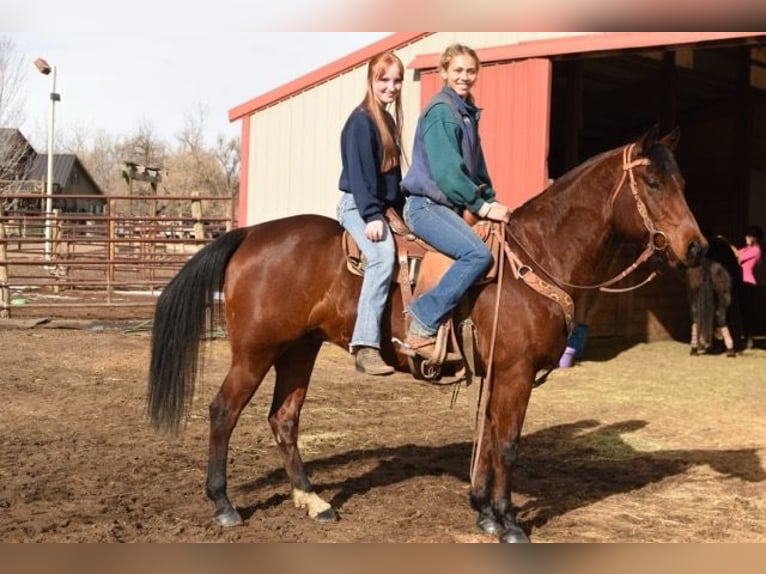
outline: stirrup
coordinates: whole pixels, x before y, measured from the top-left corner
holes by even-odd
[[[454,353],[448,353],[447,350],[449,335],[449,322],[445,322],[439,328],[436,335],[425,337],[414,336],[408,333],[404,341],[397,338],[392,338],[393,342],[400,345],[402,353],[410,357],[418,357],[424,359],[426,364],[431,365],[441,365],[447,362],[453,362],[462,361],[462,357],[458,354]]]

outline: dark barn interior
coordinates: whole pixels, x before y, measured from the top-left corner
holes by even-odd
[[[563,56],[553,60],[549,171],[552,179],[597,153],[617,147],[658,122],[664,134],[677,125],[682,131],[676,156],[685,179],[688,202],[703,231],[723,235],[739,246],[747,225],[756,224],[766,227],[766,43],[763,37],[732,41],[636,50],[616,53]],[[635,341],[671,337],[683,340],[688,336],[689,319],[685,289],[679,273],[669,272],[647,288],[627,294],[602,296],[586,294],[580,303],[579,319],[590,325],[591,334],[620,335]],[[759,321],[761,333],[766,333],[766,285],[759,285]],[[625,253],[625,265],[632,261],[633,253]]]

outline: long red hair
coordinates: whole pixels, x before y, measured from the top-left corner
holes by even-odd
[[[402,153],[402,136],[403,112],[400,92],[393,104],[392,114],[395,125],[393,134],[385,117],[386,112],[378,103],[374,95],[373,86],[374,82],[385,74],[392,65],[396,66],[402,79],[404,78],[404,67],[399,57],[388,51],[377,55],[371,59],[368,65],[367,80],[367,87],[365,97],[361,105],[371,116],[382,141],[383,149],[383,155],[380,168],[381,172],[385,172],[401,163]]]

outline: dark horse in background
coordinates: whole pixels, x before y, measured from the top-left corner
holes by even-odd
[[[313,491],[298,448],[299,419],[317,356],[324,341],[347,349],[354,324],[361,279],[347,271],[341,244],[342,228],[334,219],[315,215],[300,215],[230,231],[195,254],[171,281],[158,299],[154,316],[148,386],[148,413],[154,427],[178,432],[193,397],[201,339],[206,334],[219,293],[223,292],[225,320],[232,353],[230,368],[209,407],[210,425],[206,493],[215,505],[214,519],[224,527],[243,523],[227,494],[228,443],[241,413],[273,366],[276,378],[268,421],[284,462],[294,502],[316,520],[336,520],[336,511]],[[660,252],[671,264],[694,265],[708,245],[685,201],[684,182],[672,152],[677,142],[677,131],[660,140],[655,128],[630,145],[597,155],[571,171],[516,210],[506,230],[508,247],[537,275],[573,294],[575,286],[599,283],[598,263],[615,255],[621,243],[634,242]],[[497,282],[474,287],[466,297],[476,334],[476,375],[494,374],[482,410],[469,498],[480,529],[506,542],[529,541],[511,504],[511,470],[517,458],[524,420],[537,372],[556,366],[567,343],[568,330],[561,304],[536,292],[521,280],[506,278],[499,290]],[[404,338],[404,317],[398,285],[391,294],[390,315],[383,328],[383,357],[400,371],[407,371],[408,360],[389,339]],[[498,290],[500,297],[495,350],[490,349]]]
[[[708,234],[709,247],[699,266],[690,267],[685,270],[691,316],[690,355],[712,352],[715,348],[715,338],[722,339],[728,357],[735,357],[741,337],[741,321],[739,305],[739,293],[741,282],[741,270],[736,256],[727,240],[718,236],[713,237]]]

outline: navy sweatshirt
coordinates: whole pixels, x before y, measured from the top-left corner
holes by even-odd
[[[339,183],[339,190],[353,194],[356,205],[361,217],[366,223],[378,219],[385,221],[383,214],[387,206],[393,206],[400,213],[405,199],[400,189],[401,169],[400,164],[382,174],[379,168],[382,160],[383,150],[382,143],[372,118],[363,108],[357,107],[350,115],[345,124],[341,134],[341,146],[342,168]],[[392,132],[394,127],[394,120],[387,114]]]

